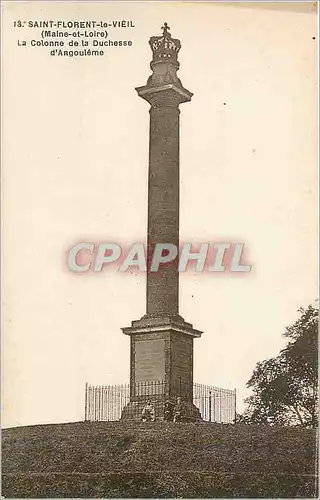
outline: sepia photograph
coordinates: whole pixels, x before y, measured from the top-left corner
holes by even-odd
[[[2,230],[2,379],[1,498],[318,498],[318,3],[313,1],[288,2],[174,1],[6,0],[1,3],[2,112],[1,226]]]

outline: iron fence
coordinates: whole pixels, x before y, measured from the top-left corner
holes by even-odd
[[[163,415],[166,402],[171,399],[173,405],[177,396],[182,395],[182,400],[186,390],[180,385],[180,393],[176,391],[174,398],[165,397],[165,388],[164,381],[149,381],[135,384],[134,390],[135,394],[134,401],[130,401],[130,384],[114,385],[92,385],[86,384],[85,391],[85,421],[115,421],[120,419],[124,409],[139,419],[142,409],[148,399],[155,407],[156,418]],[[201,416],[204,421],[225,423],[234,423],[236,412],[236,390],[230,390],[202,384],[194,383],[192,392],[193,396],[193,404],[200,412]]]

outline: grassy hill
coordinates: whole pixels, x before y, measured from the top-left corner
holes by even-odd
[[[158,422],[147,424],[120,422],[79,423],[31,426],[3,430],[2,458],[3,462],[2,494],[6,497],[52,497],[140,498],[251,497],[315,497],[315,473],[316,439],[314,431],[295,428],[272,428],[265,426],[229,425],[210,423],[170,423]]]

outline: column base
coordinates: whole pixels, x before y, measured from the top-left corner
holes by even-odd
[[[153,315],[147,314],[139,320],[133,321],[130,327],[122,328],[123,333],[130,336],[131,340],[130,373],[130,402],[123,410],[121,420],[141,420],[142,411],[147,399],[151,401],[155,407],[156,419],[164,419],[164,404],[168,399],[175,405],[177,397],[181,397],[185,407],[185,418],[188,422],[201,419],[200,411],[193,405],[193,341],[195,337],[200,337],[202,332],[193,328],[193,324],[186,322],[179,314],[167,315]]]

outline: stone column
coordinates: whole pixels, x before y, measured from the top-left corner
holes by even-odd
[[[176,73],[179,68],[177,57],[180,49],[180,41],[172,38],[165,23],[162,36],[152,37],[149,42],[153,53],[153,59],[151,63],[152,74],[145,86],[136,88],[138,95],[150,104],[149,165],[148,198],[148,225],[147,246],[148,260],[146,306],[146,314],[139,320],[133,321],[131,326],[122,329],[123,333],[131,336],[131,351],[130,372],[131,402],[124,412],[122,418],[130,418],[130,405],[142,403],[139,393],[139,383],[162,382],[163,394],[154,394],[155,400],[159,402],[159,412],[164,398],[181,396],[188,404],[190,416],[200,418],[199,413],[192,403],[193,367],[193,338],[200,337],[202,332],[195,329],[179,315],[179,288],[178,257],[170,263],[160,266],[157,272],[150,271],[150,258],[157,243],[169,243],[179,247],[179,105],[191,100],[192,93],[184,88]]]

